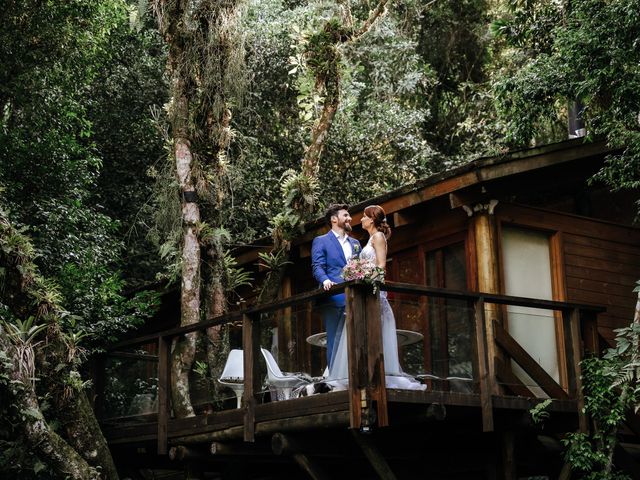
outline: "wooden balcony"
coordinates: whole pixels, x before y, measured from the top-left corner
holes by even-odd
[[[382,288],[388,292],[398,320],[402,320],[402,307],[410,304],[417,326],[436,311],[445,312],[458,309],[457,317],[465,329],[463,339],[470,354],[457,364],[468,364],[466,376],[454,375],[451,357],[446,368],[437,371],[433,351],[448,342],[425,331],[419,354],[411,354],[411,369],[405,370],[427,384],[427,391],[398,390],[385,387],[379,305],[369,286],[352,282],[336,286],[329,292],[316,290],[186,327],[176,328],[115,344],[102,358],[103,375],[98,375],[96,409],[101,417],[106,437],[113,448],[178,459],[250,454],[261,458],[298,451],[295,434],[314,432],[321,438],[326,432],[340,430],[357,438],[362,451],[379,474],[387,467],[376,460],[375,447],[362,432],[402,432],[399,438],[389,434],[386,439],[392,450],[395,437],[410,443],[423,424],[435,423],[431,430],[442,435],[452,428],[462,428],[475,435],[496,431],[513,430],[530,423],[529,410],[546,398],[552,399],[547,411],[552,413],[554,425],[546,425],[547,431],[568,431],[587,427],[581,411],[579,362],[587,352],[597,352],[596,316],[605,309],[587,305],[433,288],[410,284],[389,283]],[[324,393],[281,401],[271,401],[263,386],[264,372],[260,350],[268,336],[263,327],[286,323],[291,347],[288,366],[318,374],[323,370],[323,355],[319,348],[303,341],[312,331],[313,302],[342,290],[347,296],[346,316],[348,341],[349,383],[348,390]],[[169,375],[172,342],[187,334],[230,324],[237,333],[234,348],[242,348],[244,355],[242,408],[236,408],[235,397],[203,408],[194,417],[178,419],[171,416]],[[552,311],[557,323],[558,375],[552,376],[509,333],[505,314],[507,305]],[[113,367],[105,374],[109,361],[115,359],[123,366],[142,361],[147,378],[147,392],[136,398],[148,401],[146,414],[127,415],[122,410],[109,414],[109,402],[122,397],[109,392],[110,382],[125,382]],[[334,451],[327,453],[327,446],[313,446],[317,453],[338,456],[347,452],[336,444]]]

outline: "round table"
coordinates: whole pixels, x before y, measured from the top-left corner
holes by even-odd
[[[423,335],[421,333],[409,330],[397,329],[396,332],[399,346],[406,346],[420,341],[423,339]],[[321,332],[316,334],[310,335],[306,340],[309,344],[325,348],[327,343],[326,339],[327,335],[326,332]]]

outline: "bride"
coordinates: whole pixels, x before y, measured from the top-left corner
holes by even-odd
[[[397,341],[395,317],[388,301],[386,291],[380,291],[380,303],[384,364],[387,388],[425,390],[427,386],[420,383],[414,378],[403,372],[400,366]],[[391,229],[387,223],[385,213],[381,206],[372,205],[365,208],[363,214],[361,222],[362,226],[369,234],[369,241],[360,253],[360,259],[367,260],[384,269],[386,265],[387,251],[387,240],[391,235]],[[335,340],[332,359],[326,382],[335,389],[345,389],[348,385],[348,368],[346,330],[344,319],[342,319],[338,328]]]

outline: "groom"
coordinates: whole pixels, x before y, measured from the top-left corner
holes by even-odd
[[[313,276],[325,290],[329,290],[333,285],[344,281],[341,277],[341,273],[348,260],[353,256],[359,254],[360,244],[358,240],[349,237],[348,233],[352,231],[351,222],[351,217],[348,212],[348,206],[344,204],[332,204],[328,208],[324,217],[331,229],[328,233],[317,237],[313,240],[311,254]],[[319,305],[322,313],[324,325],[327,333],[327,360],[330,369],[335,339],[339,324],[345,313],[345,294],[341,293],[328,298]]]

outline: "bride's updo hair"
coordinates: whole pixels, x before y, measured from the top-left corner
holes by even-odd
[[[391,237],[391,229],[387,221],[385,212],[380,206],[376,205],[371,205],[364,208],[364,213],[367,217],[371,218],[373,222],[375,227],[384,234],[387,239]]]

